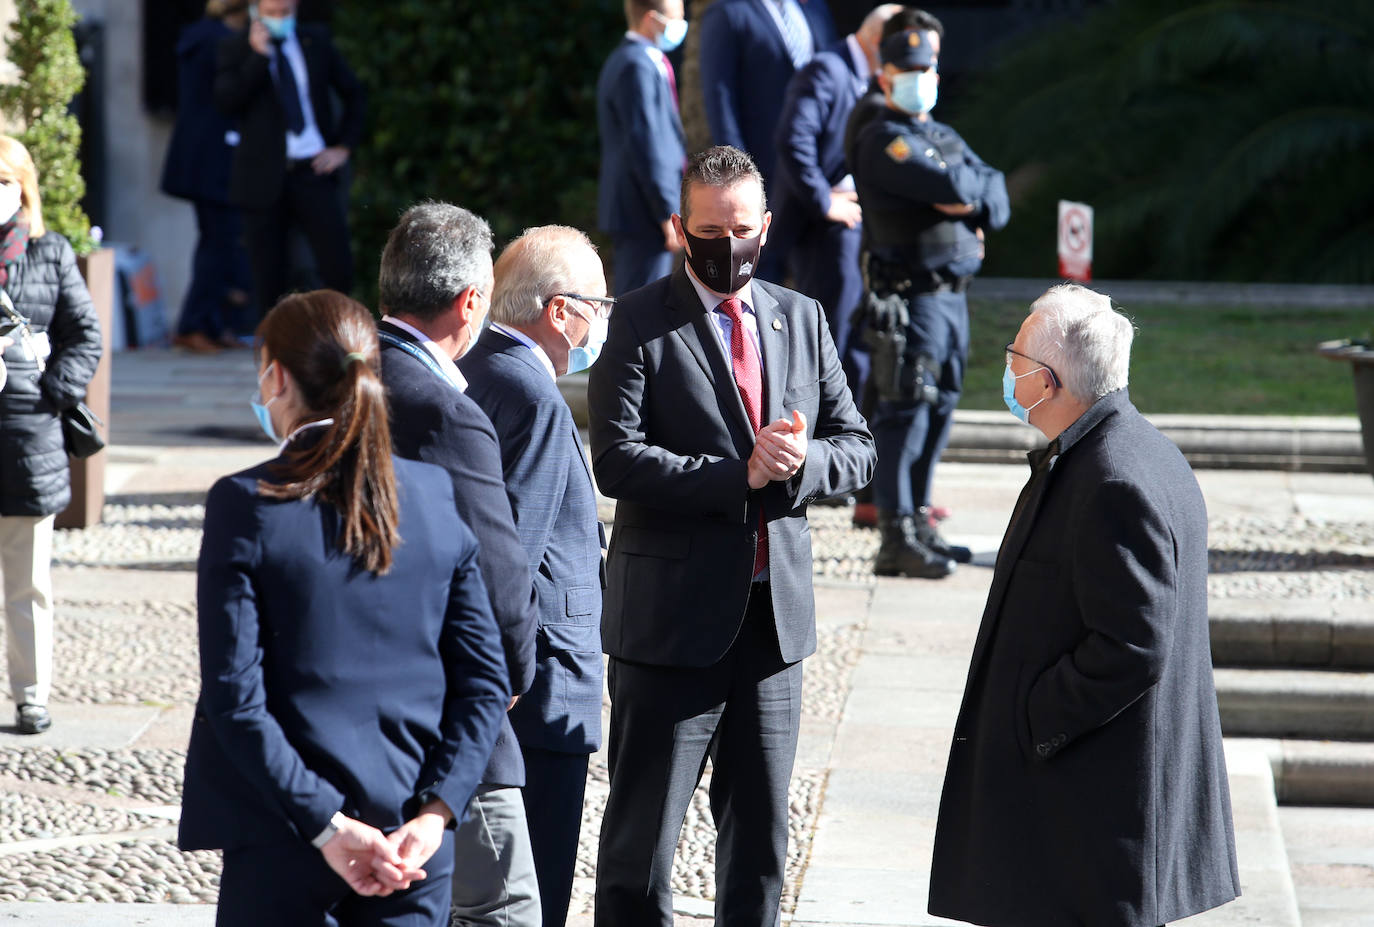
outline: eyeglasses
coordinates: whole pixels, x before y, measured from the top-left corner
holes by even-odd
[[[1004,349],[1006,353],[1005,360],[1007,367],[1011,366],[1013,355],[1021,357],[1049,371],[1053,384],[1057,388],[1062,388],[1060,380],[1054,370],[1048,365],[1012,348],[1015,341],[1008,343]]]
[[[581,301],[592,305],[596,316],[602,319],[608,319],[617,302],[616,298],[610,297],[589,296],[573,293],[558,293],[545,298],[544,302],[546,306],[554,297],[561,296],[567,299]]]

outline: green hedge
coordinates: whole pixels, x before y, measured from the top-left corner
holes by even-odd
[[[594,232],[599,151],[594,87],[602,63],[625,31],[621,0],[564,0],[558,3],[517,3],[493,0],[455,4],[450,0],[348,0],[337,9],[334,24],[338,44],[369,92],[367,136],[356,156],[351,219],[358,270],[358,295],[375,303],[377,261],[387,233],[405,207],[425,198],[451,201],[475,212],[490,221],[500,246],[528,226],[561,222]]]

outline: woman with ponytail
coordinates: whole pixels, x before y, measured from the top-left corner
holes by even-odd
[[[258,330],[258,394],[252,404],[265,431],[281,444],[276,459],[218,481],[208,494],[197,580],[202,685],[188,752],[179,843],[185,849],[224,849],[217,925],[448,924],[454,815],[466,808],[490,754],[509,695],[504,659],[477,565],[475,539],[455,513],[450,479],[440,468],[392,456],[374,320],[363,306],[332,290],[287,296],[265,317]]]

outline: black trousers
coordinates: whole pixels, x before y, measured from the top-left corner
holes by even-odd
[[[281,197],[267,209],[244,209],[244,225],[260,316],[272,308],[288,288],[291,268],[287,233],[293,226],[300,229],[309,245],[323,286],[344,293],[352,291],[353,264],[347,220],[341,197],[342,170],[326,175],[317,175],[306,165],[288,168]]]
[[[541,903],[543,927],[563,927],[566,921],[576,866],[589,757],[586,753],[566,753],[522,746],[527,782],[522,790]]]
[[[713,764],[709,803],[717,829],[715,922],[718,927],[773,927],[778,923],[788,836],[788,789],[795,757],[801,713],[802,663],[787,664],[781,659],[767,590],[756,590],[738,638],[724,658],[713,666],[698,668],[651,666],[611,658],[608,679],[612,703],[609,737],[610,793],[602,824],[597,869],[595,924],[599,927],[672,927],[672,865],[685,815],[709,755]]]
[[[319,850],[304,841],[225,851],[215,927],[360,927],[379,924],[388,927],[445,927],[449,924],[450,886],[454,856],[452,830],[444,833],[443,844],[423,867],[428,877],[405,890],[385,897],[364,898],[353,893],[346,883],[329,868]]]

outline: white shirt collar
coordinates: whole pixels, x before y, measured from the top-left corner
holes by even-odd
[[[705,309],[709,312],[714,311],[728,296],[716,293],[708,288],[698,280],[691,268],[686,266],[687,274]],[[752,287],[752,278],[737,295],[745,304],[749,311],[753,312]]]
[[[392,316],[388,315],[383,317],[383,321],[393,325],[412,335],[427,352],[433,356],[442,371],[461,392],[465,392],[468,385],[467,381],[452,358],[448,356],[439,346],[426,335],[414,327]]]
[[[552,378],[556,380],[557,376],[553,363],[544,350],[527,335],[519,330],[511,328],[499,323],[492,322],[490,328],[528,347],[535,355]]]
[[[853,33],[846,37],[846,44],[856,69],[859,79],[867,83],[872,74],[867,56]]]
[[[294,429],[281,443],[279,447],[279,452],[284,452],[297,435],[308,429],[320,427],[326,427],[331,425],[335,422],[331,417],[319,420],[303,423]]]

